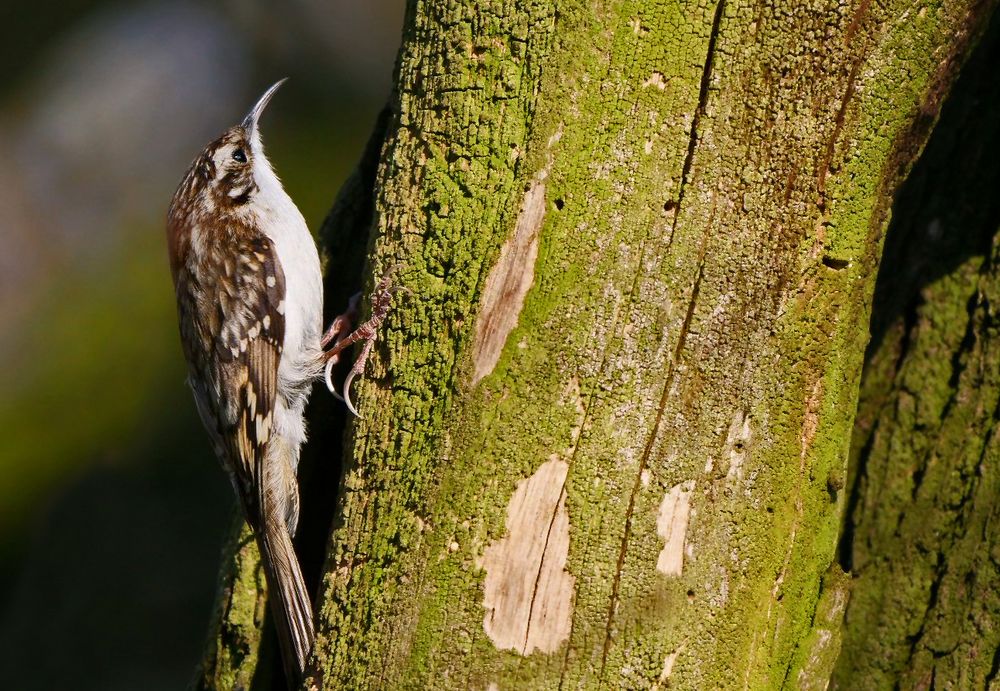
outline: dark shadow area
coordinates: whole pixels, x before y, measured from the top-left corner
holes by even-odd
[[[981,41],[971,53],[946,101],[926,146],[897,195],[893,207],[873,299],[871,323],[871,338],[865,357],[865,380],[869,361],[882,345],[891,327],[903,321],[903,339],[898,348],[900,361],[906,354],[908,334],[923,300],[922,289],[953,271],[971,257],[987,255],[1000,222],[1000,30],[1000,13],[994,13]],[[865,475],[866,448],[851,453],[856,459],[851,475],[844,522],[838,552],[842,569],[851,571],[855,513],[858,504],[860,479]]]
[[[871,322],[871,339],[865,360],[879,347],[887,328],[898,320],[914,313],[919,304],[922,287],[949,273],[971,256],[985,256],[1000,221],[1000,17],[995,13],[981,41],[963,67],[952,91],[942,107],[940,116],[924,150],[896,196],[875,289]]]
[[[5,594],[5,611],[0,632],[0,661],[5,687],[23,691],[57,689],[108,691],[142,689],[167,691],[188,686],[205,637],[190,635],[201,630],[213,604],[219,549],[235,502],[227,482],[207,444],[180,433],[196,423],[192,406],[179,406],[174,426],[151,430],[146,444],[109,453],[97,467],[79,478],[43,507],[31,543],[45,547],[31,550]],[[118,456],[146,458],[140,466],[120,462]]]

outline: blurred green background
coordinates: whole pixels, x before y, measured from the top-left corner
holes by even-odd
[[[69,0],[52,3],[5,3],[0,12],[0,234],[0,595],[0,666],[4,689],[178,689],[187,686],[201,652],[214,594],[219,551],[235,505],[229,485],[210,450],[186,387],[165,250],[163,221],[170,196],[189,162],[212,137],[239,120],[261,91],[283,75],[292,78],[273,101],[261,125],[269,156],[312,229],[316,230],[359,153],[388,90],[403,13],[402,0],[297,0],[281,3],[245,1],[128,3]]]

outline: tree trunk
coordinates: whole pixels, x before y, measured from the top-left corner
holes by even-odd
[[[364,165],[327,226],[329,257],[328,304],[334,312],[344,299],[358,251],[372,225],[371,276],[393,269],[400,291],[366,379],[355,391],[362,414],[347,439],[343,477],[318,600],[317,640],[310,683],[328,688],[467,688],[825,686],[836,660],[849,581],[834,560],[874,277],[892,195],[927,134],[943,98],[993,2],[965,0],[943,6],[896,1],[740,3],[473,3],[410,3],[392,105]],[[340,456],[330,424],[314,413],[312,455]],[[206,660],[202,685],[256,661],[254,655]]]
[[[1000,530],[994,520],[1000,508],[997,425],[1000,414],[1000,344],[995,306],[1000,302],[1000,195],[1000,135],[996,115],[1000,107],[1000,15],[995,16],[985,37],[964,69],[921,160],[899,194],[875,295],[872,343],[864,377],[852,456],[854,482],[843,540],[842,561],[855,577],[846,619],[844,649],[834,678],[840,688],[986,688],[995,683],[1000,664]]]

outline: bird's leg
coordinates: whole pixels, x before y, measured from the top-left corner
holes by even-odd
[[[360,301],[361,294],[357,293],[349,299],[348,308],[333,320],[321,339],[321,347],[325,349],[340,333],[346,332],[357,319],[358,311],[358,305]]]
[[[354,379],[359,375],[363,375],[364,367],[372,349],[378,330],[389,311],[393,292],[389,273],[376,286],[371,298],[372,314],[370,318],[347,335],[336,339],[333,346],[322,355],[326,359],[324,374],[326,385],[334,395],[343,400],[348,408],[355,416],[360,416],[350,400],[349,388]],[[358,341],[364,341],[363,347],[346,378],[343,385],[343,395],[338,394],[333,384],[331,375],[333,366],[338,362],[340,353]],[[336,318],[322,339],[324,347],[341,332],[345,331],[357,316],[357,305],[360,295],[355,295],[351,300],[347,311]]]

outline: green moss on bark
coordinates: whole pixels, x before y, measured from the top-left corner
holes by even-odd
[[[251,532],[241,516],[234,522],[232,538],[228,541],[223,558],[215,618],[206,650],[193,687],[200,690],[222,690],[249,689],[256,673],[266,606],[266,584],[256,543]]]
[[[336,687],[639,686],[670,683],[684,687],[781,686],[812,670],[821,580],[833,558],[868,307],[889,198],[954,72],[963,39],[983,14],[978,5],[789,3],[449,3],[412,2],[399,64],[396,112],[379,171],[374,274],[395,263],[406,293],[390,318],[373,379],[359,387],[362,407],[330,555],[316,653],[317,675]],[[552,457],[567,462],[572,628],[555,653],[526,655],[497,648],[483,629],[483,553],[505,534],[506,506],[516,486]],[[473,385],[472,343],[487,277],[516,225],[527,191],[543,184],[545,204],[532,287],[493,372]],[[694,481],[682,576],[657,573],[657,513],[669,488]]]

